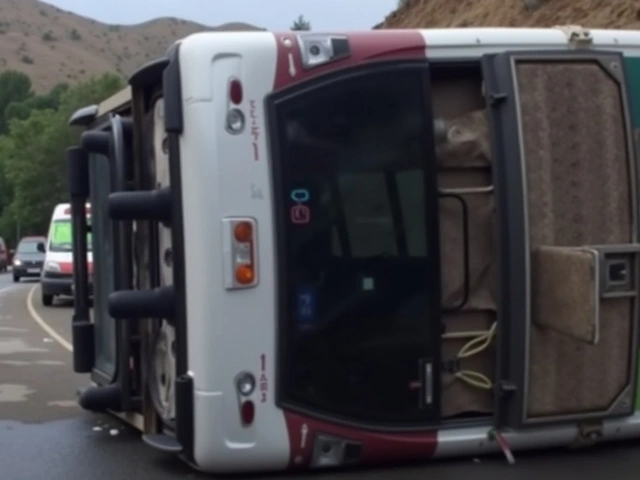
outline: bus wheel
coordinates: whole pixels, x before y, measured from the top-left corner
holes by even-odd
[[[175,332],[173,327],[169,325],[167,321],[163,321],[157,329],[153,338],[152,347],[151,369],[149,377],[150,389],[150,393],[157,413],[165,426],[171,429],[175,429],[175,365],[176,361],[175,354]]]

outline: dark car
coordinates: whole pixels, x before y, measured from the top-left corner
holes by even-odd
[[[38,236],[22,237],[19,243],[14,254],[12,263],[13,277],[13,282],[19,282],[21,278],[39,278],[41,274],[46,254],[38,249],[38,244],[46,244],[46,238]]]

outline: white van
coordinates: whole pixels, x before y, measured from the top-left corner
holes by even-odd
[[[42,270],[41,279],[42,304],[46,306],[52,305],[55,296],[73,296],[73,254],[71,208],[69,203],[56,205],[52,215],[45,249],[46,249],[44,265]],[[87,242],[88,252],[88,269],[91,277],[93,266],[91,233],[89,233]],[[88,221],[91,214],[90,205],[86,205]]]

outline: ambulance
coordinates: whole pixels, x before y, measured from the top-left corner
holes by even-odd
[[[73,243],[71,208],[69,203],[57,204],[52,214],[46,245],[44,245],[45,259],[41,275],[41,301],[44,306],[52,306],[55,297],[66,296],[73,296],[74,288]],[[87,258],[90,272],[93,264],[91,242],[91,233],[87,234],[88,254]],[[87,223],[90,223],[90,207],[87,205]]]

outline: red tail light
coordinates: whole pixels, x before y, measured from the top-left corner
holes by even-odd
[[[243,97],[243,88],[241,82],[237,79],[232,79],[229,84],[229,97],[231,101],[234,105],[238,105],[242,103]]]
[[[255,408],[254,404],[251,400],[247,400],[242,403],[241,408],[241,419],[244,426],[249,426],[253,423],[255,416]]]

